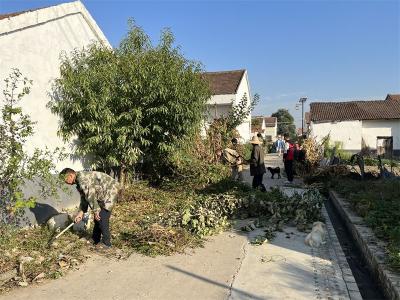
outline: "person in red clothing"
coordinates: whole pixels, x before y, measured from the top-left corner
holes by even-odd
[[[285,134],[284,138],[285,142],[285,152],[283,156],[284,166],[288,181],[287,183],[292,183],[293,181],[293,165],[295,149],[293,143],[289,140],[289,136]]]

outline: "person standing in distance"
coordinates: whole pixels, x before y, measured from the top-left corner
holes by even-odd
[[[259,189],[265,193],[266,189],[262,182],[264,173],[266,173],[266,170],[264,162],[264,152],[261,146],[259,145],[262,143],[257,136],[253,136],[252,140],[250,142],[253,146],[251,154],[250,163],[250,175],[253,176],[252,186],[254,189],[261,188]]]

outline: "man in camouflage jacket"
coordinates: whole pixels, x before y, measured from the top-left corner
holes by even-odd
[[[119,191],[119,183],[107,174],[95,171],[87,172],[76,172],[72,169],[66,168],[60,173],[66,183],[71,185],[76,184],[77,189],[80,193],[81,197],[80,206],[80,210],[75,219],[75,223],[80,222],[90,206],[94,214],[94,225],[92,239],[93,237],[94,244],[98,244],[102,239],[103,244],[108,247],[111,246],[109,225],[109,221],[112,209],[117,199]]]

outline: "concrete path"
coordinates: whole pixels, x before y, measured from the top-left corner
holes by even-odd
[[[94,257],[78,271],[70,272],[66,277],[39,285],[17,290],[0,298],[5,300],[28,299],[54,300],[69,299],[111,299],[116,300],[127,299],[226,299],[230,290],[233,275],[237,272],[243,258],[243,247],[247,242],[247,237],[225,232],[210,239],[203,248],[188,251],[187,254],[182,254],[166,257],[160,257],[152,258],[139,255],[132,255],[129,259],[121,261],[115,261],[100,257]],[[238,290],[238,295],[253,296],[251,292]]]
[[[166,257],[150,258],[135,254],[126,260],[116,261],[97,256],[92,258],[77,271],[71,272],[64,278],[16,290],[0,298],[5,300],[30,299],[164,299],[292,299],[361,299],[358,290],[328,218],[329,238],[327,244],[319,249],[311,249],[304,244],[305,233],[300,233],[294,228],[286,227],[272,242],[259,246],[254,246],[248,243],[255,236],[263,232],[255,231],[248,234],[233,229],[211,238],[205,243],[205,247],[187,251],[187,253]],[[284,179],[274,180],[264,178],[266,186],[283,185]],[[276,156],[266,156],[267,165],[275,165],[280,164]],[[246,175],[247,181],[251,178]]]
[[[253,291],[259,299],[362,299],[355,281],[339,243],[327,213],[324,207],[323,212],[328,231],[327,243],[320,248],[314,249],[305,245],[304,240],[307,234],[291,227],[285,227],[283,232],[278,232],[276,237],[271,241],[259,246],[245,245],[244,252],[246,253],[239,272],[232,285],[233,289],[230,296],[231,300],[246,299],[253,299],[239,294],[236,290]],[[270,174],[265,174],[263,183],[267,187],[280,186],[287,195],[303,191],[297,187],[285,186],[286,178],[282,175],[282,179],[270,179]],[[284,171],[283,163],[277,155],[267,155],[265,159],[266,165],[274,167],[279,166],[283,175]],[[248,237],[250,239],[263,233],[261,229],[250,233]],[[247,172],[244,179],[250,183],[252,179]],[[295,179],[293,186],[301,185],[300,179]]]

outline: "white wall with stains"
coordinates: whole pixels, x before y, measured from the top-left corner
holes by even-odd
[[[37,147],[42,149],[46,146],[51,149],[58,147],[66,147],[67,152],[71,152],[71,146],[65,143],[57,136],[58,122],[58,117],[52,114],[46,106],[50,98],[51,86],[52,81],[59,76],[60,55],[62,52],[69,53],[75,49],[81,49],[93,42],[100,42],[111,47],[105,36],[95,22],[81,2],[76,1],[21,14],[16,16],[0,20],[0,86],[3,90],[3,79],[7,77],[12,68],[18,68],[24,75],[33,81],[31,93],[22,100],[23,111],[31,116],[32,120],[36,122],[34,135],[28,142],[28,152]],[[69,159],[57,164],[57,168],[61,169],[68,166],[79,170],[83,168],[82,162]]]

